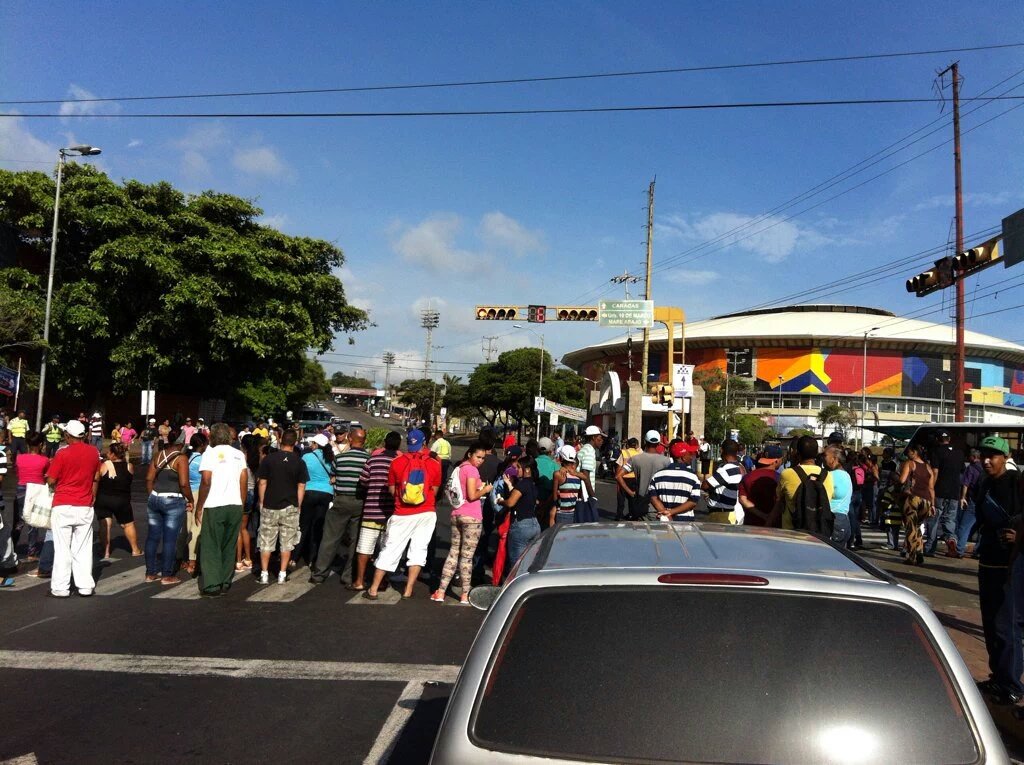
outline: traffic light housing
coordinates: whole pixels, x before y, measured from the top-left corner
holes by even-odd
[[[476,308],[476,320],[503,320],[514,321],[518,319],[519,315],[519,308],[516,306],[482,306],[478,305]]]
[[[546,306],[540,305],[528,305],[528,323],[546,323]]]
[[[658,383],[651,386],[651,395],[652,403],[671,407],[674,403],[674,389],[672,385]]]
[[[598,321],[598,312],[596,307],[586,306],[556,306],[555,311],[556,319],[560,321]]]
[[[999,244],[1002,234],[975,247],[958,254],[954,259],[954,267],[957,272],[965,275],[998,259],[1000,255]]]
[[[907,292],[912,292],[921,297],[952,285],[954,281],[954,273],[953,258],[946,257],[934,262],[934,267],[907,280],[906,285]]]

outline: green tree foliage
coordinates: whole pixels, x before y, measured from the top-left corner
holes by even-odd
[[[727,406],[726,397],[726,376],[724,371],[712,368],[696,371],[693,376],[694,384],[703,388],[705,393],[705,438],[712,443],[719,443],[725,439],[730,429],[741,427],[737,413],[738,407],[734,394],[751,390],[753,386],[748,378],[733,376],[729,377],[729,400]],[[760,443],[763,437],[754,441],[748,441],[744,439],[741,431],[741,440],[745,443]],[[753,428],[752,422],[747,421],[748,428]]]
[[[732,421],[732,427],[739,430],[739,442],[752,447],[759,447],[766,439],[770,429],[761,417],[755,414],[747,414],[737,413]]]
[[[212,191],[188,196],[165,182],[146,184],[131,180],[118,184],[93,167],[70,163],[64,172],[56,262],[49,379],[59,388],[92,399],[109,391],[124,393],[142,388],[149,379],[162,390],[229,399],[232,405],[272,411],[282,408],[281,397],[298,404],[314,384],[305,352],[329,350],[336,332],[355,332],[368,324],[366,313],[347,304],[342,283],[334,273],[345,261],[341,250],[326,241],[285,235],[257,221],[263,212],[248,200]],[[12,234],[22,260],[40,264],[37,273],[45,273],[49,250],[48,226],[53,214],[54,181],[44,173],[0,171],[0,231]],[[28,308],[40,304],[45,286],[39,279],[28,279],[20,290]],[[22,273],[0,269],[0,286],[23,278]]]
[[[438,408],[442,401],[442,386],[432,380],[426,379],[406,379],[397,386],[396,395],[400,402],[412,407],[417,418],[430,421],[431,417],[431,407]]]
[[[858,415],[851,408],[843,406],[837,403],[834,403],[824,406],[817,416],[817,421],[823,432],[830,427],[843,431],[855,426],[858,422]]]
[[[534,417],[533,410],[534,398],[537,394],[541,360],[541,353],[535,348],[521,348],[502,353],[495,363],[479,365],[469,377],[467,391],[468,406],[493,425],[500,412],[506,412],[510,418],[529,421]],[[550,354],[543,352],[544,372],[543,394],[545,398],[555,402],[577,407],[585,407],[584,380],[571,370],[554,370]]]
[[[375,384],[370,380],[365,378],[352,376],[342,372],[335,372],[330,379],[330,386],[335,387],[364,388],[376,388]]]

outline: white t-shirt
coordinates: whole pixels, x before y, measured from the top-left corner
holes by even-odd
[[[244,504],[240,492],[240,474],[248,468],[242,451],[227,445],[208,448],[203,454],[199,466],[200,472],[211,472],[211,484],[204,508]]]

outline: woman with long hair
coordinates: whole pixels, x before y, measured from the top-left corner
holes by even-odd
[[[911,444],[907,449],[908,458],[904,463],[899,475],[899,483],[902,487],[903,513],[903,522],[906,538],[906,560],[908,564],[922,566],[924,561],[924,541],[920,529],[920,523],[934,514],[934,490],[937,474],[925,461],[923,449],[920,444]]]
[[[181,582],[175,575],[177,540],[188,509],[194,508],[194,500],[190,485],[187,458],[179,444],[166,445],[162,443],[156,458],[150,463],[146,480],[149,495],[147,503],[148,523],[148,533],[144,548],[146,561],[145,582],[159,582],[163,585],[173,585]]]
[[[189,483],[193,498],[197,498],[201,481],[201,476],[199,468],[203,454],[208,446],[208,437],[203,433],[197,430],[192,435],[187,446],[187,454]],[[201,532],[201,523],[195,519],[195,506],[190,506],[187,511],[186,520],[188,537],[187,550],[186,571],[191,575],[195,575],[198,553],[198,545]]]
[[[130,545],[132,557],[138,557],[144,554],[138,543],[130,494],[135,467],[127,460],[127,446],[120,442],[111,442],[108,448],[107,457],[101,466],[94,508],[99,523],[100,541],[104,551],[103,560],[111,559],[111,535],[113,520],[116,519]]]
[[[246,460],[248,471],[248,487],[246,504],[243,510],[243,515],[236,546],[236,571],[251,570],[252,566],[251,541],[252,537],[249,527],[250,521],[256,513],[256,474],[263,455],[266,442],[262,437],[250,434],[246,434],[241,438],[240,445]]]
[[[43,455],[44,439],[40,433],[29,431],[25,440],[28,451],[17,455],[15,459],[17,478],[14,521],[11,535],[12,543],[16,548],[19,540],[20,531],[23,526],[22,519],[28,484],[45,484],[45,474],[50,462],[49,458]],[[38,559],[43,547],[46,530],[28,526],[28,562]]]
[[[529,543],[541,533],[540,525],[536,515],[538,492],[534,479],[537,464],[531,456],[524,456],[519,461],[519,476],[509,496],[499,502],[508,513],[511,522],[507,536],[507,568],[511,569],[522,555]]]
[[[492,485],[481,481],[479,470],[487,451],[484,444],[477,442],[469,447],[462,463],[452,469],[457,475],[465,502],[451,511],[451,541],[449,553],[445,561],[438,589],[429,598],[435,602],[444,602],[446,591],[458,567],[461,580],[461,604],[467,605],[473,566],[473,557],[480,540],[482,531],[482,514],[481,499],[491,491]]]

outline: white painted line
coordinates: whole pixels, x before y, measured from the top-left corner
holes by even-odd
[[[295,601],[317,586],[308,582],[310,572],[307,565],[292,572],[286,582],[280,585],[274,581],[271,585],[263,586],[255,593],[247,598],[247,602],[274,603],[285,603]]]
[[[5,634],[9,635],[17,633],[38,625],[57,619],[59,617],[51,616],[29,624],[11,631]]]
[[[423,693],[424,686],[422,681],[413,680],[407,683],[402,693],[382,727],[372,749],[364,760],[362,765],[382,765],[388,761],[402,731],[412,714]]]
[[[27,574],[20,574],[14,577],[15,581],[14,587],[0,588],[0,592],[14,592],[26,590],[39,585],[50,582],[50,578],[42,578],[29,576]]]
[[[102,576],[96,581],[95,594],[99,596],[109,596],[117,594],[137,586],[142,586],[146,584],[144,580],[145,574],[145,567],[141,566],[114,575]]]
[[[153,596],[154,599],[190,600],[198,600],[202,597],[199,588],[199,583],[202,579],[190,579],[182,580],[182,584],[169,586],[163,586],[157,583],[153,586],[166,590]],[[251,571],[236,571],[232,579],[233,583],[247,576],[251,576]]]
[[[6,760],[0,761],[0,765],[38,765],[38,759],[34,753],[30,753],[25,755]]]
[[[366,681],[390,682],[433,681],[454,684],[459,670],[458,665],[447,665],[244,659],[209,657],[87,653],[77,653],[0,650],[0,669],[87,671],[114,673],[186,676],[220,676],[244,679]]]
[[[371,600],[364,598],[362,592],[358,593],[345,603],[349,605],[394,605],[402,599],[400,592],[392,586],[388,590],[378,593],[378,600]]]

